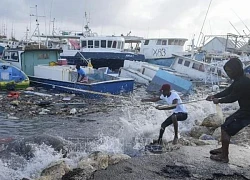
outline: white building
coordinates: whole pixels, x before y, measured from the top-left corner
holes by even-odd
[[[205,50],[206,52],[213,53],[222,53],[228,50],[229,49],[233,49],[237,48],[235,44],[232,40],[221,37],[215,37],[208,42],[202,47],[202,50]]]

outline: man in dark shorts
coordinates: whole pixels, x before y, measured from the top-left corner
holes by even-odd
[[[229,78],[233,80],[233,83],[227,88],[223,91],[217,94],[206,97],[208,101],[213,101],[214,104],[223,103],[232,103],[238,101],[240,109],[225,119],[225,123],[221,127],[221,137],[222,147],[217,149],[211,150],[210,153],[211,154],[210,158],[213,160],[222,162],[227,163],[229,162],[228,153],[229,155],[229,148],[230,138],[236,134],[242,129],[250,124],[250,79],[244,75],[242,63],[238,58],[232,58],[224,65],[224,69],[227,74]]]
[[[173,114],[166,119],[161,125],[161,127],[159,137],[157,142],[158,144],[162,144],[162,137],[164,133],[166,127],[172,124],[173,122],[174,128],[174,133],[175,133],[174,137],[173,144],[177,144],[178,140],[178,121],[182,121],[186,120],[188,115],[185,107],[182,103],[182,101],[180,97],[176,92],[172,91],[171,92],[171,88],[169,84],[163,84],[161,88],[162,93],[160,97],[153,98],[147,99],[143,99],[140,101],[145,102],[156,102],[160,100],[164,100],[170,105],[174,105],[170,107],[163,107],[157,106],[156,108],[159,110],[168,110],[173,109]]]

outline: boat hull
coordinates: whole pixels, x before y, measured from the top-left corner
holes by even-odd
[[[29,80],[25,80],[17,83],[13,81],[7,82],[0,82],[0,90],[18,90],[27,89],[25,88],[29,87],[30,83]]]
[[[145,59],[144,55],[140,54],[122,53],[101,52],[100,52],[81,52],[82,55],[80,55],[78,53],[74,56],[67,56],[65,55],[61,56],[61,58],[66,59],[69,65],[76,65],[74,64],[86,65],[86,62],[82,61],[81,59],[82,57],[83,56],[86,59],[91,59],[91,63],[93,66],[93,67],[97,69],[101,67],[108,67],[113,70],[120,69],[118,68],[123,67],[124,63],[124,60],[131,60],[140,61],[144,61]]]
[[[134,80],[130,79],[126,79],[112,80],[104,82],[92,83],[89,84],[77,83],[62,81],[47,79],[31,76],[29,76],[31,83],[37,84],[43,86],[47,88],[51,88],[57,91],[59,91],[78,94],[88,98],[97,98],[105,96],[109,96],[110,94],[115,95],[121,94],[122,93],[126,93],[133,92]]]
[[[15,67],[8,63],[0,63],[0,90],[20,90],[29,87],[30,82],[29,79],[25,73],[16,67]]]

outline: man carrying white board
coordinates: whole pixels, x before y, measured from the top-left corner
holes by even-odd
[[[156,109],[161,110],[168,110],[173,109],[173,114],[166,119],[161,125],[161,127],[159,137],[157,142],[158,144],[162,144],[162,137],[164,133],[166,127],[172,124],[173,122],[174,128],[174,134],[175,132],[174,138],[172,143],[175,144],[177,144],[178,140],[178,121],[183,121],[187,119],[188,115],[187,111],[185,107],[182,103],[182,101],[180,97],[176,92],[172,91],[171,90],[171,86],[168,84],[163,84],[160,90],[162,93],[160,97],[153,98],[147,99],[143,99],[140,101],[145,102],[156,102],[160,100],[164,100],[166,101],[168,105],[172,105],[168,107],[161,106],[157,106]]]

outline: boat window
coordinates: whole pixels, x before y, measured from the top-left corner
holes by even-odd
[[[201,65],[197,63],[193,63],[193,64],[192,68],[198,70],[199,70],[200,66]]]
[[[184,63],[184,67],[185,66],[189,67],[190,63],[191,62],[186,60]]]
[[[121,49],[124,49],[124,42],[122,42],[121,45]]]
[[[174,45],[179,45],[179,40],[177,39],[174,40]]]
[[[157,45],[161,45],[162,41],[163,40],[157,40],[156,46]]]
[[[111,48],[112,42],[113,41],[108,41],[108,46],[106,47]]]
[[[101,48],[106,48],[106,40],[101,40]]]
[[[193,64],[192,68],[197,70],[200,71],[204,72],[205,71],[204,66],[203,64],[193,63]]]
[[[183,63],[183,59],[179,59],[178,62],[178,64],[182,64]]]
[[[87,46],[87,42],[86,41],[82,41],[82,48],[86,48]]]
[[[168,45],[174,45],[174,39],[169,39],[168,41]]]
[[[162,45],[167,45],[167,40],[162,40]]]
[[[49,59],[49,54],[47,53],[40,53],[42,54],[38,54],[38,59]]]
[[[199,68],[199,71],[205,72],[204,64],[201,64]]]
[[[113,41],[112,48],[116,48],[117,42],[118,41]]]
[[[148,45],[149,44],[149,40],[145,40],[144,45]]]
[[[185,42],[185,40],[180,40],[180,44],[178,45],[183,46],[184,46]]]
[[[18,52],[4,52],[3,60],[4,59],[5,60],[18,61]]]
[[[99,41],[95,40],[94,43],[95,43],[94,46],[95,48],[99,48],[100,46]]]
[[[118,41],[118,47],[116,48],[121,49],[121,41]]]
[[[93,40],[88,40],[88,48],[93,48]]]

